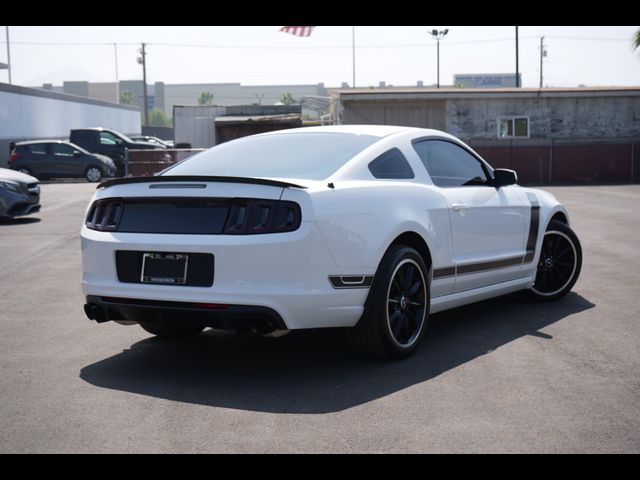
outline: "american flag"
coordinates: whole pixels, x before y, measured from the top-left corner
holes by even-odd
[[[279,30],[282,32],[289,33],[298,36],[302,37],[306,37],[310,36],[316,26],[284,26]]]

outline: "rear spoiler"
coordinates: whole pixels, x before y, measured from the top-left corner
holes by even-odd
[[[182,182],[213,182],[230,183],[253,184],[272,186],[286,188],[291,187],[305,189],[308,187],[291,183],[274,180],[249,177],[206,176],[187,176],[181,175],[170,176],[148,176],[120,178],[106,181],[98,184],[97,189],[110,187],[116,185],[140,183]]]

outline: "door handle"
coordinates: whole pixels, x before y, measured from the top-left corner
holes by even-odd
[[[463,211],[469,209],[469,205],[467,204],[459,203],[455,203],[451,205],[452,210],[456,211],[457,212]]]

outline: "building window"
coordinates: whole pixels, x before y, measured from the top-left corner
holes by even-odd
[[[529,138],[530,135],[529,130],[529,117],[524,117],[514,116],[512,117],[500,117],[498,120],[498,138]]]

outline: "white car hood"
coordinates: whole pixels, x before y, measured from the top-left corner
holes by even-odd
[[[17,181],[27,183],[39,183],[38,179],[32,176],[16,171],[10,169],[0,168],[0,180]]]

